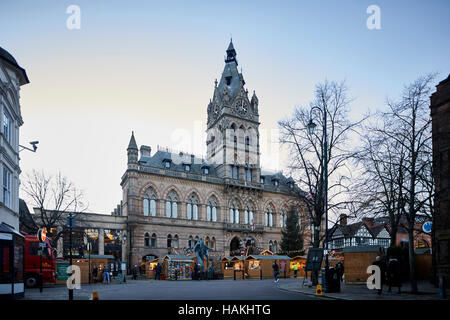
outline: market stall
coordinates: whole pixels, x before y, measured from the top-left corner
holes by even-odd
[[[278,276],[283,277],[286,273],[286,277],[290,277],[290,271],[289,264],[292,258],[282,255],[252,255],[248,256],[245,260],[246,264],[246,270],[249,278],[260,278],[262,275],[262,278],[273,278],[273,269],[272,264],[276,261],[279,267],[280,275]]]
[[[145,261],[145,274],[147,278],[154,279],[155,275],[155,268],[158,263],[163,263],[163,260],[158,258],[155,259],[150,261]]]
[[[184,255],[166,255],[164,258],[163,274],[167,280],[185,280],[192,279],[192,274],[194,266],[194,262],[193,257],[188,256]]]
[[[295,264],[297,267],[297,277],[305,277],[305,269],[307,257],[305,256],[296,256],[294,257],[293,257],[289,264],[289,268],[291,271],[290,273],[291,277],[294,277],[294,272],[293,269]]]
[[[244,261],[245,257],[243,256],[233,256],[235,257],[228,256],[230,257],[225,257],[221,260],[222,268],[222,272],[224,276],[224,278],[233,278],[234,280],[234,270],[238,270],[242,271],[244,268]],[[240,279],[243,277],[240,275],[236,275],[236,279]]]

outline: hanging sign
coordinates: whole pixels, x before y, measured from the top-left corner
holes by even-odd
[[[46,234],[47,232],[45,227],[40,229],[39,228],[37,235],[38,238],[40,242],[44,242],[46,239]]]
[[[423,231],[427,233],[431,233],[432,229],[432,222],[430,221],[428,221],[424,223],[422,227]]]

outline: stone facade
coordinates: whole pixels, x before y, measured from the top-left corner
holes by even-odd
[[[11,227],[17,231],[19,230],[19,176],[21,172],[19,165],[19,128],[23,123],[19,101],[20,97],[19,91],[21,86],[29,83],[25,70],[19,66],[14,58],[5,50],[0,47],[0,113],[1,121],[0,146],[0,180],[2,183],[2,191],[0,195],[0,224],[4,223]]]
[[[207,153],[206,160],[187,154],[158,149],[152,156],[150,147],[142,145],[139,152],[133,133],[127,150],[128,158],[128,168],[122,178],[121,184],[123,191],[121,214],[128,217],[128,230],[129,258],[132,264],[137,264],[147,255],[160,257],[170,253],[187,253],[197,238],[203,238],[212,248],[211,255],[218,258],[230,254],[232,250],[243,248],[248,241],[258,248],[278,251],[281,238],[281,230],[291,205],[295,205],[300,215],[300,224],[305,226],[304,216],[305,208],[296,195],[301,192],[292,179],[284,177],[281,173],[267,173],[260,169],[258,100],[255,93],[249,100],[242,74],[238,72],[236,54],[232,43],[230,43],[221,80],[215,83],[213,98],[208,105]]]

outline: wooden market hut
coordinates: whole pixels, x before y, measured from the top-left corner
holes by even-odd
[[[192,256],[182,255],[177,254],[173,255],[166,255],[163,259],[163,263],[162,280],[168,279],[175,280],[175,279],[182,280],[192,279],[192,273],[194,269],[194,264],[195,262]],[[174,273],[177,271],[177,274]]]
[[[154,272],[155,268],[158,263],[162,263],[164,262],[163,258],[156,258],[154,259],[149,261],[145,261],[145,274],[147,278],[154,279],[155,274]]]
[[[272,266],[275,260],[276,260],[279,266],[280,277],[285,277],[283,276],[289,277],[291,272],[289,266],[292,258],[284,255],[271,255],[268,254],[264,255],[252,255],[248,256],[245,260],[245,267],[246,273],[250,279],[261,278],[273,278],[273,270]]]
[[[103,281],[103,270],[105,266],[110,264],[116,262],[116,258],[112,255],[95,255],[91,254],[89,260],[89,257],[81,258],[73,258],[72,261],[73,265],[77,265],[80,269],[81,275],[81,284],[85,284],[89,283],[89,268],[91,273],[91,283]],[[66,270],[69,265],[69,259],[57,259],[56,263],[57,267],[57,275],[56,284],[66,284],[67,277]],[[94,278],[93,271],[95,266],[98,268],[97,277]]]
[[[234,278],[234,270],[244,270],[245,256],[229,256],[221,259],[221,264],[222,272],[224,276],[224,278]],[[241,279],[242,277],[243,276],[236,275],[236,279]]]

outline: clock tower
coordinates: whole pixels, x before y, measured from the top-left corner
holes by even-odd
[[[238,70],[237,54],[231,41],[226,51],[225,66],[220,81],[215,80],[214,94],[208,105],[207,114],[207,163],[216,165],[216,171],[220,177],[255,182],[259,182],[260,173],[259,128],[258,99],[254,91],[252,97],[249,99],[248,90],[244,88],[245,82],[242,74]]]

